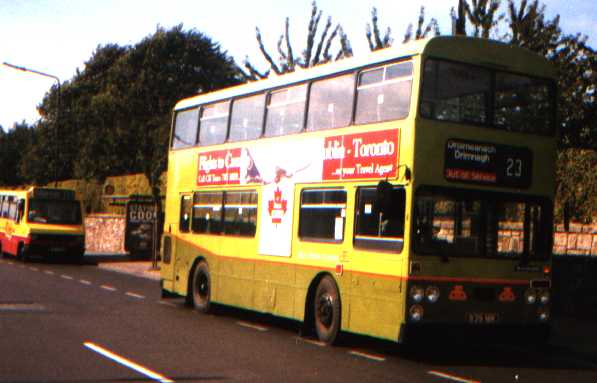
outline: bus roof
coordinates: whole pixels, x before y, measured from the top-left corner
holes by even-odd
[[[299,69],[294,72],[277,76],[273,75],[266,79],[228,88],[213,92],[198,95],[179,101],[173,109],[180,110],[207,103],[260,92],[269,89],[295,84],[325,76],[347,72],[366,66],[379,64],[393,60],[420,55],[491,67],[507,71],[531,74],[536,77],[555,78],[556,74],[555,69],[544,57],[527,49],[492,40],[460,36],[439,36],[426,39],[421,39],[398,45],[366,54],[317,66],[309,69]]]

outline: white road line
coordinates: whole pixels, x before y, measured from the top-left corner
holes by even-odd
[[[53,271],[49,270],[44,270],[44,273],[50,275],[54,275],[55,273]]]
[[[428,374],[448,380],[450,380],[454,382],[463,383],[480,383],[480,381],[468,379],[445,373],[439,371],[429,370],[431,371],[427,371]]]
[[[62,274],[60,277],[64,279],[71,280],[75,279],[72,276],[68,275]]]
[[[325,347],[327,345],[323,342],[311,339],[299,337],[296,337],[296,340],[299,341],[307,343],[321,347]]]
[[[131,292],[126,292],[125,295],[135,298],[140,299],[145,299],[145,296]]]
[[[112,291],[112,292],[117,290],[116,288],[108,285],[101,285],[100,288],[101,288],[108,291]]]
[[[263,332],[268,331],[268,328],[261,326],[257,325],[242,321],[236,321],[237,325],[247,328],[248,328]]]
[[[82,284],[87,285],[91,285],[92,283],[90,281],[82,279],[81,279],[78,281]]]
[[[84,346],[118,363],[134,370],[154,380],[164,383],[170,383],[174,382],[174,381],[162,375],[148,369],[147,368],[129,360],[114,353],[91,342],[83,342]]]
[[[352,355],[372,360],[380,362],[386,361],[385,357],[360,351],[354,350],[352,350],[348,352],[351,356]]]
[[[157,303],[168,306],[173,307],[179,307],[176,304],[171,302],[159,300],[158,302],[157,300]]]

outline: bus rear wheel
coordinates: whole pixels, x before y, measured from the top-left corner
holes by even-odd
[[[201,260],[194,270],[192,282],[192,299],[193,307],[198,311],[202,313],[209,313],[211,306],[211,280],[207,263]]]
[[[340,328],[341,320],[341,309],[340,296],[335,281],[329,276],[325,276],[320,281],[316,290],[314,301],[314,319],[315,329],[319,340],[327,344],[333,344],[336,342]]]

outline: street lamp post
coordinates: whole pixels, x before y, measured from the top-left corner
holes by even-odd
[[[57,84],[57,94],[56,113],[56,117],[54,133],[54,148],[55,152],[54,154],[55,158],[54,162],[54,178],[55,186],[57,186],[58,176],[58,137],[58,133],[60,118],[61,104],[60,106],[61,96],[61,84],[60,79],[56,76],[50,74],[20,66],[14,65],[3,61],[3,65],[20,71],[33,73],[42,76],[51,78],[55,80]]]

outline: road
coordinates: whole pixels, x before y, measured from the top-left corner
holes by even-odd
[[[215,315],[201,315],[186,307],[182,300],[160,300],[158,281],[114,272],[92,265],[77,265],[35,262],[25,264],[5,258],[0,260],[0,382],[202,382],[215,381],[284,382],[591,382],[597,381],[597,363],[573,357],[565,350],[548,347],[542,349],[519,346],[456,346],[448,344],[415,350],[388,343],[355,336],[347,336],[339,347],[324,347],[312,338],[299,338],[297,323],[227,308],[220,308]]]

